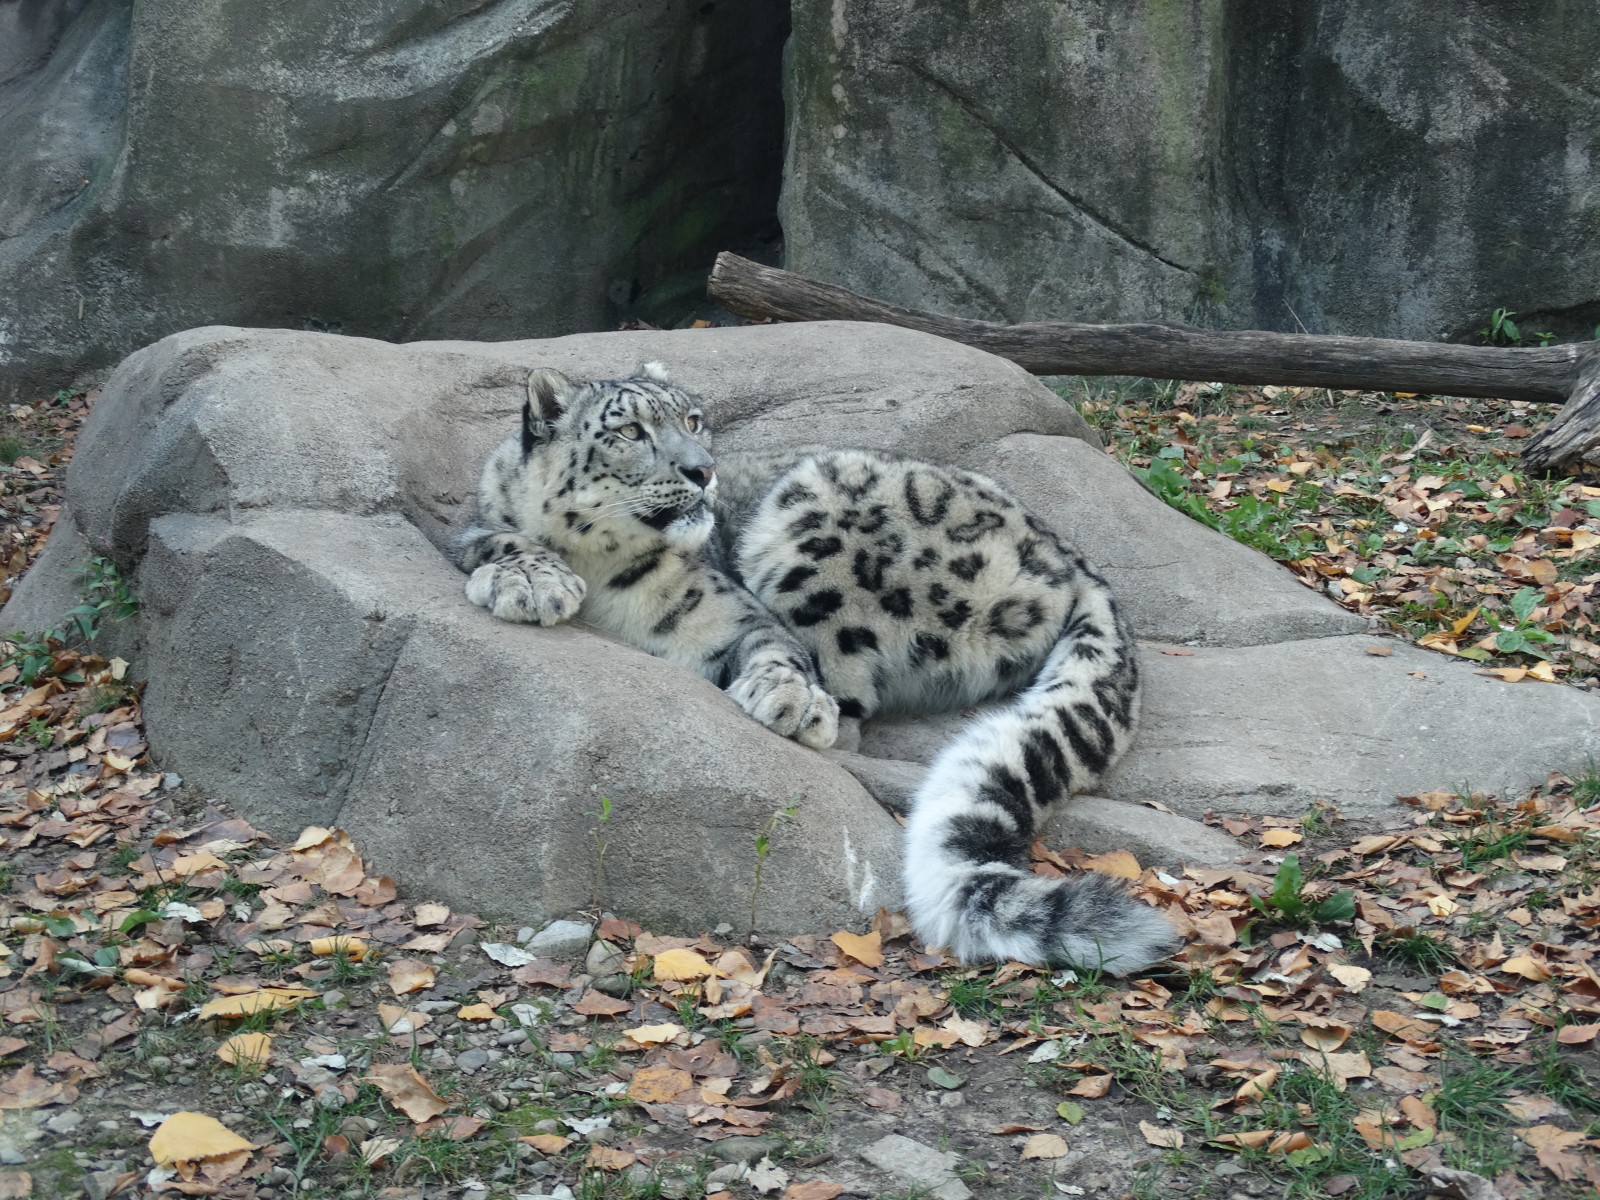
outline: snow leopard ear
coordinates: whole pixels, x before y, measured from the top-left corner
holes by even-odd
[[[530,374],[527,381],[527,397],[523,409],[522,432],[522,450],[525,458],[540,443],[549,437],[549,424],[559,418],[566,409],[569,396],[575,385],[568,377],[556,370],[548,368],[536,368]]]
[[[640,365],[635,372],[635,377],[648,379],[663,386],[672,386],[672,381],[667,370],[661,362],[647,362]]]

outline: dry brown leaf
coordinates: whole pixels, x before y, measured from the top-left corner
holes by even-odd
[[[77,1096],[76,1090],[65,1084],[38,1079],[32,1064],[25,1064],[0,1085],[0,1110],[19,1110],[60,1103],[71,1103]]]
[[[211,1158],[256,1149],[256,1145],[238,1135],[214,1118],[200,1113],[181,1111],[165,1119],[156,1130],[148,1145],[149,1154],[158,1166],[165,1166],[180,1162],[195,1163]]]
[[[404,995],[431,988],[436,980],[438,972],[436,968],[419,960],[411,959],[397,959],[388,963],[387,968],[390,988],[395,995]]]
[[[1304,834],[1298,830],[1284,829],[1271,829],[1266,831],[1261,835],[1260,844],[1265,847],[1281,848],[1296,844],[1304,839]]]
[[[1109,1074],[1089,1074],[1080,1079],[1073,1087],[1068,1090],[1067,1094],[1080,1096],[1093,1099],[1102,1098],[1108,1094],[1113,1081],[1113,1076]]]
[[[1534,1149],[1541,1165],[1565,1182],[1583,1177],[1585,1164],[1582,1156],[1570,1152],[1586,1140],[1583,1133],[1567,1131],[1551,1125],[1541,1125],[1517,1130],[1518,1136]]]
[[[1115,877],[1132,880],[1138,879],[1142,873],[1142,869],[1134,855],[1126,850],[1117,850],[1087,858],[1082,864],[1085,868]]]
[[[1180,1130],[1161,1127],[1147,1121],[1139,1121],[1139,1128],[1145,1139],[1150,1145],[1171,1149],[1181,1149],[1184,1144],[1184,1136]]]
[[[1022,1160],[1037,1159],[1057,1159],[1065,1157],[1069,1151],[1068,1143],[1058,1135],[1050,1133],[1039,1133],[1027,1139],[1020,1152]]]
[[[632,1006],[630,1002],[611,997],[603,993],[591,989],[586,991],[580,999],[572,1005],[573,1011],[579,1015],[590,1016],[614,1016],[631,1011]]]
[[[1408,1095],[1400,1099],[1399,1106],[1407,1121],[1415,1128],[1433,1130],[1437,1130],[1437,1116],[1433,1109],[1416,1096]]]
[[[428,1120],[444,1112],[448,1105],[413,1067],[405,1064],[374,1065],[364,1079],[374,1084],[382,1094],[411,1120],[418,1123]]]
[[[778,1200],[836,1200],[844,1191],[843,1185],[819,1180],[813,1180],[789,1185],[783,1192]]]
[[[27,1200],[32,1191],[32,1178],[29,1172],[17,1170],[0,1171],[0,1200]]]
[[[637,1156],[631,1153],[619,1150],[598,1143],[592,1145],[585,1161],[586,1166],[607,1171],[622,1171],[637,1162]]]
[[[1592,1042],[1600,1031],[1600,1024],[1566,1025],[1557,1032],[1557,1039],[1560,1043],[1570,1045],[1580,1045]]]
[[[461,1007],[456,1014],[459,1020],[476,1021],[487,1021],[495,1019],[498,1014],[488,1004],[478,1003]]]
[[[839,931],[832,935],[831,940],[844,954],[868,967],[877,967],[883,965],[882,940],[881,934],[875,931],[863,936],[845,931]]]

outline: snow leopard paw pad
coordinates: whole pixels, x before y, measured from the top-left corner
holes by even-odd
[[[552,626],[577,615],[587,592],[583,579],[564,565],[526,555],[512,555],[477,567],[467,581],[466,594],[472,603],[487,608],[497,618],[505,621]]]
[[[805,675],[783,664],[768,663],[754,665],[728,687],[727,692],[749,715],[779,734],[816,749],[824,749],[833,745],[838,731],[839,711],[837,702],[821,688],[810,682]]]

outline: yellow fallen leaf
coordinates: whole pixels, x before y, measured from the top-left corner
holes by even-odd
[[[1139,1121],[1139,1127],[1146,1141],[1153,1146],[1172,1149],[1181,1149],[1184,1144],[1184,1136],[1180,1130],[1163,1128],[1146,1121]]]
[[[361,1141],[359,1148],[361,1160],[366,1166],[377,1166],[405,1144],[400,1138],[387,1137],[383,1138],[375,1137]]]
[[[325,843],[334,836],[331,830],[317,826],[311,826],[302,831],[295,844],[290,848],[291,852],[300,852]]]
[[[627,1091],[630,1099],[640,1104],[669,1102],[675,1097],[693,1087],[693,1078],[688,1071],[659,1065],[642,1067],[630,1078]]]
[[[134,765],[134,761],[112,751],[107,751],[101,755],[102,763],[113,771],[124,773],[130,771]]]
[[[642,1046],[649,1046],[669,1042],[685,1032],[684,1026],[669,1022],[655,1025],[645,1025],[624,1031],[625,1035]]]
[[[1127,850],[1118,850],[1088,858],[1083,865],[1087,868],[1101,873],[1127,879],[1138,879],[1142,873],[1142,869],[1134,855]]]
[[[419,960],[409,959],[392,960],[388,965],[389,985],[396,996],[429,989],[437,979],[437,969]]]
[[[416,906],[413,916],[413,924],[418,927],[427,927],[441,924],[449,918],[450,910],[447,906],[435,903],[423,903]]]
[[[622,1171],[637,1162],[637,1156],[630,1152],[615,1149],[601,1144],[592,1144],[584,1165],[607,1171]]]
[[[572,1139],[566,1136],[550,1134],[538,1134],[519,1137],[515,1139],[519,1142],[526,1143],[543,1154],[548,1155],[557,1154],[571,1144]]]
[[[1518,667],[1506,667],[1480,670],[1474,671],[1478,675],[1496,677],[1508,683],[1514,683],[1522,681],[1529,673],[1526,668]]]
[[[420,1124],[445,1111],[448,1105],[413,1067],[405,1064],[374,1065],[364,1079],[374,1084],[383,1095],[412,1121]]]
[[[1273,1066],[1247,1079],[1237,1090],[1232,1100],[1234,1104],[1254,1104],[1269,1092],[1280,1076],[1280,1068]]]
[[[699,954],[686,948],[677,948],[664,951],[653,959],[653,978],[659,981],[692,981],[706,978],[717,974],[717,969]]]
[[[387,1033],[403,1035],[415,1032],[430,1022],[432,1018],[430,1014],[414,1011],[408,1011],[400,1006],[379,1003],[378,1008],[381,1023]]]
[[[1021,1155],[1022,1160],[1037,1159],[1058,1159],[1066,1156],[1069,1149],[1067,1142],[1058,1135],[1047,1133],[1039,1133],[1027,1139],[1022,1148]]]
[[[233,1035],[216,1048],[215,1055],[225,1063],[259,1071],[266,1065],[271,1051],[272,1039],[268,1034],[257,1032],[247,1032]]]
[[[1353,1033],[1352,1027],[1330,1022],[1325,1024],[1311,1025],[1303,1025],[1299,1035],[1303,1043],[1314,1050],[1330,1053],[1336,1051]]]
[[[1280,848],[1290,846],[1302,841],[1304,836],[1302,832],[1289,829],[1271,829],[1264,832],[1261,837],[1262,846]]]
[[[457,1014],[458,1019],[474,1021],[486,1021],[494,1019],[498,1014],[488,1004],[479,1003],[462,1007]]]
[[[884,958],[881,947],[882,943],[881,933],[875,931],[866,935],[860,935],[840,930],[831,936],[831,940],[844,954],[869,967],[876,967],[882,965]]]
[[[235,995],[219,997],[202,1006],[198,1015],[200,1019],[243,1017],[259,1012],[293,1008],[303,1000],[314,997],[317,993],[310,989],[288,986],[266,988]]]
[[[309,944],[310,953],[316,956],[327,957],[342,953],[352,962],[362,962],[368,953],[369,946],[367,941],[359,936],[342,934],[312,940]]]
[[[230,1130],[215,1118],[199,1113],[183,1111],[169,1117],[157,1128],[148,1145],[149,1154],[159,1167],[179,1162],[193,1163],[243,1150],[252,1150],[258,1147]]]
[[[1440,895],[1431,895],[1426,898],[1425,904],[1435,916],[1446,917],[1457,911],[1459,905],[1447,897]]]
[[[1547,661],[1540,661],[1527,672],[1529,677],[1545,682],[1556,683],[1557,679],[1555,675],[1553,665]]]
[[[1551,978],[1551,973],[1547,967],[1538,960],[1528,955],[1519,955],[1507,960],[1498,970],[1507,973],[1515,974],[1534,982],[1542,982]]]
[[[185,877],[209,870],[226,867],[226,863],[215,855],[204,851],[195,854],[181,857],[175,860],[169,867],[165,868],[165,873],[179,877]]]
[[[960,1041],[970,1047],[980,1047],[994,1039],[991,1028],[987,1023],[958,1016],[953,1016],[943,1023],[943,1028],[955,1034]]]

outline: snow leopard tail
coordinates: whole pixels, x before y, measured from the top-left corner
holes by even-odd
[[[1085,576],[1096,586],[1082,588],[1036,680],[1008,706],[979,717],[939,754],[915,797],[907,825],[906,890],[910,923],[927,945],[944,947],[964,961],[1015,960],[1035,964],[1067,964],[1119,975],[1133,973],[1171,954],[1182,941],[1164,917],[1128,893],[1120,881],[1093,871],[1055,879],[1036,876],[1028,870],[1029,847],[1050,806],[1071,794],[1092,789],[1130,742],[1138,710],[1138,668],[1132,639],[1103,584],[1084,566]]]

